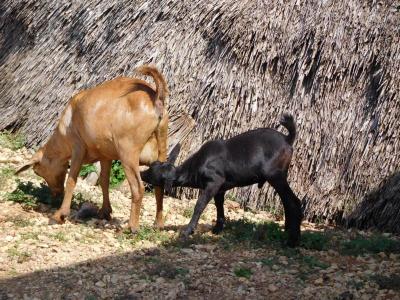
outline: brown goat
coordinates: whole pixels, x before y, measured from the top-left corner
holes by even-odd
[[[147,165],[157,160],[165,161],[167,154],[167,141],[168,119],[167,107],[168,88],[164,78],[155,67],[143,66],[137,69],[140,74],[153,76],[156,87],[155,91],[147,82],[138,79],[122,77],[103,83],[93,88],[80,92],[71,99],[63,112],[57,127],[47,143],[37,151],[29,161],[17,171],[17,174],[32,166],[35,173],[44,178],[52,192],[53,196],[64,193],[64,184],[69,160],[71,160],[70,169],[66,183],[64,198],[60,209],[54,214],[53,219],[59,223],[63,223],[70,210],[72,195],[80,169],[81,165],[97,161],[101,163],[100,183],[103,195],[103,204],[99,212],[101,218],[110,219],[112,210],[109,199],[109,179],[112,160],[121,160],[132,194],[132,199],[129,226],[134,233],[138,228],[141,204],[144,191],[144,187],[140,177],[139,164]],[[157,187],[155,191],[157,204],[157,210],[155,224],[158,228],[163,226],[163,188]]]

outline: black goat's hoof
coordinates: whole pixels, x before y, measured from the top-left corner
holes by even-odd
[[[223,230],[223,226],[219,226],[217,225],[212,228],[212,233],[216,235],[220,234]]]
[[[189,229],[186,229],[182,231],[181,232],[179,236],[179,240],[183,241],[187,241],[192,233],[193,233],[193,230]]]
[[[288,247],[293,248],[294,248],[300,245],[300,240],[298,239],[289,239],[286,244]]]

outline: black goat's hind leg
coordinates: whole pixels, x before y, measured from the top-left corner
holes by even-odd
[[[217,211],[217,216],[216,225],[213,227],[212,232],[214,234],[219,234],[223,229],[225,221],[224,210],[224,198],[225,192],[221,192],[216,195],[215,195],[214,199]]]
[[[298,246],[300,242],[300,228],[302,217],[301,205],[300,201],[291,189],[285,177],[281,177],[268,181],[272,185],[279,195],[282,201],[284,207],[285,217],[285,230],[288,234],[288,246],[293,247]]]

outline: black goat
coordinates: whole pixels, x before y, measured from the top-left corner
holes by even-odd
[[[285,214],[285,229],[288,233],[288,245],[293,247],[299,244],[300,238],[300,227],[302,216],[300,201],[292,191],[287,181],[288,168],[291,161],[293,150],[292,146],[296,135],[296,128],[292,115],[284,114],[280,122],[290,132],[287,136],[271,128],[262,128],[249,131],[226,140],[214,140],[206,142],[202,147],[181,165],[177,167],[170,163],[153,162],[147,170],[140,173],[143,180],[156,186],[181,186],[202,189],[190,222],[186,229],[181,233],[184,238],[188,237],[196,227],[201,214],[208,203],[214,197],[217,213],[217,220],[216,225],[213,229],[213,233],[219,233],[223,228],[225,219],[223,205],[225,192],[230,189],[258,183],[260,189],[266,181],[277,191],[283,203]]]

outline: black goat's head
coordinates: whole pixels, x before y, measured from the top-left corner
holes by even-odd
[[[176,169],[174,165],[168,162],[163,162],[157,161],[152,163],[147,170],[140,172],[142,180],[155,186],[159,186],[164,187],[167,189],[171,188],[176,178]]]

